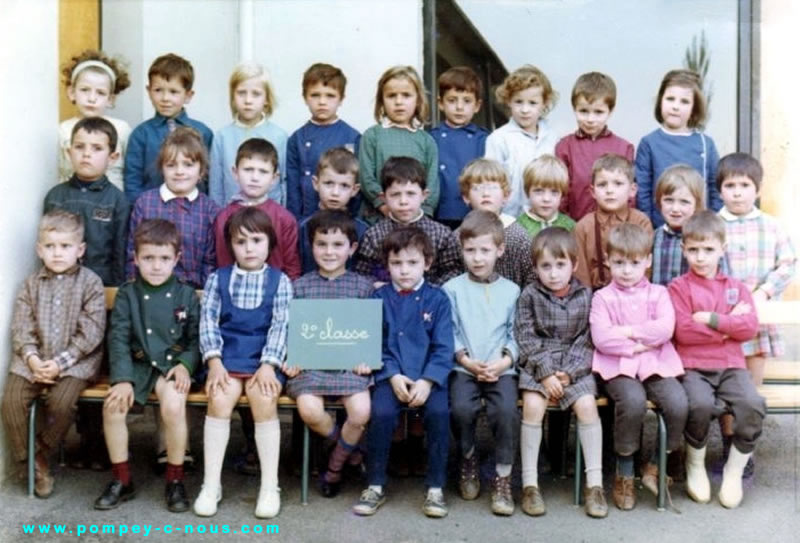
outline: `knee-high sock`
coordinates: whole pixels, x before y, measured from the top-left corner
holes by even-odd
[[[578,429],[585,462],[586,481],[588,487],[602,486],[602,427],[599,419],[594,422],[586,424],[582,423],[578,423]]]
[[[203,441],[204,455],[204,475],[203,486],[207,489],[217,489],[221,483],[221,471],[228,442],[230,433],[230,419],[223,419],[206,416],[204,426],[204,437]]]
[[[542,437],[542,424],[522,421],[521,430],[521,460],[522,480],[523,488],[529,486],[538,486],[538,458]]]
[[[261,488],[278,488],[278,468],[280,448],[280,426],[279,419],[275,418],[267,421],[255,423],[255,440],[261,468]]]

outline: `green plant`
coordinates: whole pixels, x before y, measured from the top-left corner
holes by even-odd
[[[707,112],[710,112],[710,106],[713,95],[713,83],[708,80],[708,74],[710,63],[710,55],[708,43],[704,29],[699,36],[695,35],[692,39],[690,46],[686,48],[683,64],[685,68],[692,70],[699,74],[701,79],[703,92],[706,99],[707,107]]]

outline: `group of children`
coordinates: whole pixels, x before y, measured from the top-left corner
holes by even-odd
[[[331,443],[327,465],[319,477],[323,496],[338,494],[345,467],[366,461],[367,485],[352,511],[371,516],[385,501],[389,455],[400,411],[420,407],[427,446],[425,515],[446,517],[445,492],[451,429],[458,443],[460,496],[475,500],[482,489],[474,429],[484,403],[494,441],[495,472],[491,485],[491,511],[508,516],[516,509],[510,479],[520,437],[523,512],[536,517],[546,511],[537,473],[544,415],[550,405],[574,410],[586,464],[586,514],[599,518],[608,515],[602,478],[602,426],[594,398],[603,391],[614,404],[613,443],[617,461],[611,497],[621,511],[635,507],[634,463],[648,398],[658,405],[666,419],[669,451],[677,451],[685,438],[687,491],[698,503],[711,500],[705,456],[711,418],[718,416],[729,449],[718,500],[728,508],[742,502],[742,476],[761,430],[765,407],[755,388],[766,357],[782,353],[776,329],[757,326],[756,303],[779,296],[794,275],[795,251],[776,221],[755,207],[764,174],[755,158],[736,152],[718,161],[713,141],[700,130],[705,112],[700,79],[686,69],[668,72],[659,90],[655,115],[661,127],[641,140],[634,159],[633,146],[607,129],[617,92],[610,77],[594,72],[579,77],[571,95],[579,130],[557,141],[544,118],[558,96],[541,70],[527,64],[509,75],[495,93],[512,118],[491,134],[471,123],[484,97],[480,79],[469,67],[455,67],[440,75],[437,105],[446,119],[429,133],[422,129],[429,112],[424,87],[414,68],[399,65],[386,71],[376,87],[375,124],[361,135],[337,116],[347,80],[337,67],[316,63],[305,72],[301,89],[312,119],[290,136],[269,120],[276,99],[262,67],[237,66],[229,85],[234,122],[215,135],[184,111],[193,94],[192,64],[174,54],[159,57],[149,68],[147,89],[157,115],[134,129],[103,114],[129,82],[122,63],[98,52],[86,52],[65,69],[67,92],[83,117],[62,122],[62,182],[48,193],[36,247],[45,267],[26,280],[16,302],[13,328],[14,355],[1,409],[16,460],[25,461],[29,402],[46,387],[49,423],[36,439],[36,495],[46,497],[54,490],[48,455],[69,430],[80,391],[98,374],[106,326],[103,286],[119,286],[107,333],[110,388],[101,413],[113,478],[93,505],[109,510],[136,495],[128,460],[127,412],[156,392],[166,452],[166,505],[176,513],[192,508],[182,479],[187,442],[186,399],[193,382],[202,384],[209,398],[203,438],[204,476],[192,510],[202,517],[216,514],[222,495],[221,475],[233,411],[243,393],[248,399],[261,477],[255,515],[271,519],[280,512],[278,397],[285,391],[296,400],[302,420]],[[291,298],[372,298],[383,301],[382,368],[373,372],[365,365],[334,373],[289,367],[285,361]],[[324,408],[324,398],[341,398],[347,418],[340,427]],[[641,468],[643,486],[657,493],[658,467],[647,461]]]

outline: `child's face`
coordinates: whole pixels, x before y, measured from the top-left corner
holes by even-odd
[[[162,172],[167,188],[178,197],[186,197],[196,188],[201,176],[202,167],[200,161],[193,160],[182,152],[178,151],[168,160],[164,162]]]
[[[595,99],[590,102],[583,96],[579,96],[576,101],[574,110],[580,131],[593,138],[598,136],[604,129],[610,116],[611,111],[604,99],[600,98]]]
[[[504,244],[497,245],[491,233],[470,238],[463,240],[462,251],[463,259],[466,267],[471,274],[480,280],[485,280],[489,278],[494,271],[497,259],[504,253]]]
[[[171,118],[176,117],[191,100],[194,92],[185,88],[179,78],[176,77],[168,79],[158,75],[154,75],[150,80],[146,90],[153,106],[160,115],[164,117]]]
[[[279,177],[279,173],[275,168],[274,163],[257,156],[253,156],[248,158],[244,158],[239,161],[238,165],[232,168],[233,174],[239,184],[241,192],[248,200],[259,200],[267,194]]]
[[[610,271],[613,280],[619,285],[625,287],[631,287],[640,282],[645,275],[646,271],[652,264],[652,255],[631,257],[615,252],[613,252],[608,255]]]
[[[247,125],[251,125],[261,120],[267,100],[264,84],[259,78],[251,78],[245,80],[238,84],[234,90],[234,104],[238,120]]]
[[[108,74],[99,72],[89,69],[84,69],[77,77],[74,84],[67,87],[67,95],[70,101],[76,105],[82,117],[97,117],[102,116],[107,108],[113,106],[114,97],[111,80]]]
[[[137,267],[140,277],[149,284],[153,286],[159,286],[165,283],[170,278],[177,263],[180,257],[180,253],[170,244],[152,244],[146,243],[140,245],[138,249],[134,254],[134,261]]]
[[[506,203],[509,195],[504,192],[503,187],[498,181],[483,181],[471,185],[467,196],[463,196],[464,202],[469,205],[471,209],[476,209],[488,211],[498,215]]]
[[[631,181],[622,171],[616,170],[599,170],[595,176],[591,188],[592,195],[596,201],[598,208],[604,211],[612,213],[623,209],[628,206],[628,201],[636,195],[636,184]]]
[[[577,263],[573,263],[571,259],[567,256],[561,257],[555,257],[549,250],[544,250],[536,262],[536,274],[542,284],[548,289],[552,291],[559,291],[569,285],[571,278],[577,267]]]
[[[88,132],[81,127],[73,136],[69,150],[70,161],[78,179],[85,181],[94,181],[102,177],[111,163],[117,160],[118,154],[110,149],[108,135],[100,131]]]
[[[749,213],[753,210],[759,191],[751,178],[743,175],[738,175],[725,178],[721,184],[720,191],[723,202],[725,206],[732,214],[741,216]]]
[[[404,126],[410,126],[417,110],[418,94],[415,86],[412,81],[405,77],[397,77],[388,80],[385,84],[382,90],[383,105],[385,114],[393,123]]]
[[[696,210],[697,202],[690,190],[684,186],[679,186],[670,194],[665,194],[661,196],[660,206],[661,212],[668,226],[674,230],[680,230],[689,218],[693,215]]]
[[[513,94],[510,101],[509,106],[513,120],[524,130],[536,134],[538,131],[538,122],[544,113],[545,105],[543,95],[543,89],[537,86],[533,86],[519,91]]]
[[[446,123],[451,126],[456,128],[468,125],[472,120],[473,116],[480,110],[481,102],[473,92],[450,88],[438,100],[438,108],[444,114]]]
[[[688,130],[688,125],[694,106],[694,94],[692,89],[686,87],[676,86],[670,86],[666,88],[661,101],[661,113],[663,120],[663,126],[668,129],[675,131],[684,131]]]
[[[315,123],[324,125],[332,123],[337,120],[337,112],[342,102],[343,98],[339,90],[334,87],[329,86],[319,82],[308,87],[304,95],[304,100],[311,113],[312,119]]]
[[[421,208],[423,202],[428,195],[428,190],[424,190],[416,183],[410,181],[405,183],[399,182],[395,182],[391,184],[383,194],[383,199],[388,207],[393,218],[399,222],[406,224],[418,218]]]
[[[312,246],[312,253],[314,260],[318,266],[321,275],[325,277],[336,277],[345,272],[348,259],[355,253],[358,243],[351,243],[346,234],[340,230],[336,230],[324,232],[318,230],[314,236],[314,240]]]
[[[68,270],[77,264],[78,260],[82,257],[85,251],[85,245],[74,232],[47,231],[40,235],[36,247],[37,254],[47,269],[54,273],[62,273]]]
[[[719,261],[724,254],[725,246],[717,237],[710,236],[701,240],[695,239],[684,239],[682,243],[683,254],[687,261],[691,270],[699,276],[711,279],[716,276],[718,269]]]
[[[422,252],[419,248],[413,247],[407,247],[396,253],[391,251],[387,260],[387,266],[392,282],[398,287],[405,290],[411,289],[417,285],[423,277],[425,272],[430,268],[431,263],[426,261]]]
[[[543,219],[549,220],[555,216],[558,212],[562,196],[561,192],[557,189],[532,186],[528,195],[532,212]]]
[[[240,269],[248,271],[255,271],[260,270],[268,259],[270,249],[269,244],[269,239],[266,233],[262,232],[251,232],[243,229],[233,236],[231,240],[232,251],[237,264]]]
[[[347,172],[343,173],[337,172],[331,168],[324,168],[320,173],[319,177],[312,175],[312,184],[314,188],[318,193],[321,209],[336,210],[346,210],[348,203],[359,191],[360,186],[356,181],[356,177],[354,173]]]

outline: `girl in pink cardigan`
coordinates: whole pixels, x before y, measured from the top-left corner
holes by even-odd
[[[590,315],[591,336],[594,346],[593,369],[605,382],[606,390],[615,407],[614,448],[617,455],[617,465],[612,494],[615,505],[622,510],[631,510],[636,504],[633,457],[639,447],[640,435],[648,399],[659,405],[666,423],[668,450],[676,450],[680,445],[688,413],[688,402],[683,387],[676,378],[684,373],[681,361],[671,341],[675,324],[675,314],[667,289],[663,286],[650,283],[645,274],[651,263],[652,236],[639,226],[626,223],[616,227],[610,232],[607,247],[612,282],[594,294]],[[658,467],[651,460],[642,469],[642,484],[657,495]]]

